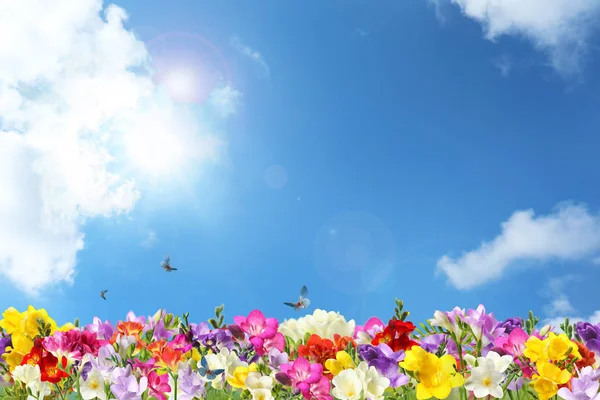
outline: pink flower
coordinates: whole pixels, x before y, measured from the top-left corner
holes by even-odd
[[[90,354],[96,357],[101,346],[101,344],[98,340],[96,334],[88,331],[80,331],[75,329],[65,332],[57,331],[51,336],[44,338],[42,343],[44,348],[56,357],[60,359],[64,356],[72,360],[81,360],[85,354]]]
[[[382,329],[386,326],[379,318],[375,317],[371,317],[365,324],[364,326],[357,325],[355,328],[354,337],[354,339],[356,339],[359,332],[366,332],[368,333],[376,327],[381,327]]]
[[[525,342],[528,340],[529,336],[527,333],[520,328],[514,328],[508,336],[501,336],[496,338],[494,342],[495,346],[499,347],[514,357],[518,357],[522,355],[525,348]]]
[[[250,336],[249,340],[253,345],[258,355],[261,356],[266,353],[265,344],[265,340],[273,339],[277,336],[278,322],[276,318],[265,318],[264,314],[259,310],[253,310],[247,317],[239,316],[234,316],[234,323]],[[276,338],[273,345],[269,348],[276,346],[280,346],[280,338]],[[279,350],[283,350],[282,346]]]
[[[307,394],[310,392],[311,385],[319,382],[323,375],[323,366],[320,364],[311,364],[308,360],[303,357],[299,357],[292,363],[283,364],[280,368],[282,372],[292,379],[293,386],[299,389],[308,400]]]
[[[167,398],[165,394],[171,392],[171,388],[168,383],[169,375],[167,374],[158,375],[155,371],[151,371],[148,376],[148,384],[149,394],[151,397],[153,396],[160,400],[166,400]]]
[[[325,377],[321,377],[319,381],[310,385],[308,393],[302,393],[305,399],[309,400],[313,399],[320,400],[334,400],[330,393],[331,389],[330,385],[330,381]]]
[[[132,367],[140,371],[141,375],[144,376],[149,376],[150,372],[152,372],[155,368],[155,362],[154,358],[150,358],[147,362],[143,363],[139,359],[135,359],[135,360],[136,361],[131,363]]]
[[[168,343],[169,348],[170,347],[174,350],[180,351],[184,353],[188,352],[193,346],[192,344],[188,342],[186,336],[182,334],[178,334],[173,340]]]

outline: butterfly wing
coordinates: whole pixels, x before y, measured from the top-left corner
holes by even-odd
[[[202,357],[200,361],[202,369],[203,368],[206,372],[209,369],[207,361],[205,357]]]
[[[303,298],[301,301],[302,306],[305,308],[309,306],[310,304],[310,300],[307,298]]]
[[[293,308],[297,307],[296,306],[296,304],[294,303],[288,302],[284,302],[283,304]]]
[[[300,293],[300,297],[303,298],[307,297],[308,295],[308,290],[306,286],[304,286],[306,285],[302,286]]]

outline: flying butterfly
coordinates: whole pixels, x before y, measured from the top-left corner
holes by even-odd
[[[294,303],[288,302],[284,302],[285,305],[292,307],[295,311],[308,307],[310,304],[310,300],[307,298],[308,294],[308,290],[306,286],[305,285],[301,287],[300,295],[298,301]]]
[[[102,290],[100,293],[101,299],[102,297],[105,301],[106,299],[105,294],[109,291],[107,290]]]
[[[200,361],[201,365],[198,369],[199,374],[203,377],[210,381],[214,380],[218,375],[222,374],[225,370],[223,369],[219,369],[213,370],[209,369],[207,361],[206,362],[206,357],[202,357]]]
[[[161,263],[161,267],[167,272],[177,271],[177,268],[173,268],[170,263],[170,257],[168,256],[166,256],[164,260]]]

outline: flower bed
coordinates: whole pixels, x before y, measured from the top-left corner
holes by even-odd
[[[474,310],[455,309],[449,312],[436,311],[433,318],[417,327],[406,320],[409,315],[397,299],[395,315],[386,323],[373,316],[362,327],[336,313],[316,309],[312,315],[280,322],[255,309],[247,317],[235,316],[231,325],[224,325],[223,306],[217,307],[215,318],[197,324],[188,322],[188,314],[178,317],[161,310],[151,317],[137,317],[132,313],[115,325],[95,317],[92,324],[81,326],[77,322],[59,327],[45,310],[29,307],[24,313],[10,307],[2,314],[0,346],[4,398],[17,399],[179,399],[308,399],[430,399],[508,398],[515,400],[534,398],[545,400],[557,396],[567,400],[596,399],[599,387],[600,326],[582,322],[574,326],[567,321],[561,327],[565,333],[556,334],[549,325],[537,331],[538,320],[531,312],[527,319],[512,318],[499,322],[481,306]]]

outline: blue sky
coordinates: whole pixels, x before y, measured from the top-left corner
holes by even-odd
[[[301,316],[281,303],[295,300],[302,285],[308,285],[312,307],[337,311],[361,323],[374,314],[385,319],[392,315],[395,297],[402,298],[417,322],[431,316],[435,310],[484,305],[501,319],[533,310],[544,318],[570,316],[593,319],[598,306],[587,293],[597,288],[600,229],[597,175],[600,120],[597,111],[599,89],[597,33],[585,27],[598,10],[598,2],[564,8],[557,1],[556,20],[524,17],[518,7],[502,10],[510,24],[491,12],[482,16],[469,0],[392,2],[342,1],[283,2],[187,1],[155,2],[117,1],[130,17],[121,28],[116,11],[106,20],[92,2],[66,16],[63,26],[95,26],[98,56],[86,58],[90,87],[83,86],[69,67],[57,73],[50,67],[24,74],[22,66],[31,65],[34,53],[6,68],[0,82],[8,87],[40,76],[47,80],[49,93],[66,98],[67,112],[55,115],[60,124],[79,114],[77,140],[57,133],[31,109],[26,109],[27,123],[19,128],[16,110],[0,106],[0,136],[7,160],[5,183],[15,178],[14,213],[0,213],[2,225],[16,228],[0,230],[10,245],[0,246],[0,265],[5,278],[0,291],[0,306],[43,306],[60,322],[97,316],[116,322],[130,310],[148,316],[161,307],[175,313],[190,311],[194,320],[210,318],[214,306],[224,303],[227,320],[256,308],[279,319]],[[169,72],[172,65],[185,65],[210,87],[186,104],[171,83],[152,81],[153,94],[143,112],[126,101],[147,88],[126,73],[136,54],[148,56],[150,69]],[[114,160],[92,163],[87,155],[75,160],[61,152],[81,148],[91,131],[97,138]],[[42,67],[68,53],[82,58],[57,21],[53,44]],[[98,123],[91,105],[82,112],[78,105],[105,94],[104,113],[115,118]],[[101,67],[116,85],[107,93],[94,71]],[[101,169],[120,175],[118,187],[95,175]],[[178,270],[168,275],[158,265],[167,253]],[[12,149],[1,135],[12,130],[29,139],[24,143],[14,136]],[[101,30],[105,24],[115,36],[131,30],[137,37],[118,40]],[[32,104],[57,105],[60,97],[34,98]],[[16,27],[23,38],[39,27],[25,23]],[[0,60],[16,60],[14,53],[0,47]],[[561,36],[564,26],[577,26],[574,38]],[[162,120],[151,119],[167,109],[171,113]],[[100,299],[99,290],[108,288],[107,301]],[[20,177],[23,165],[35,171]],[[18,89],[19,96],[30,99],[31,94]]]

